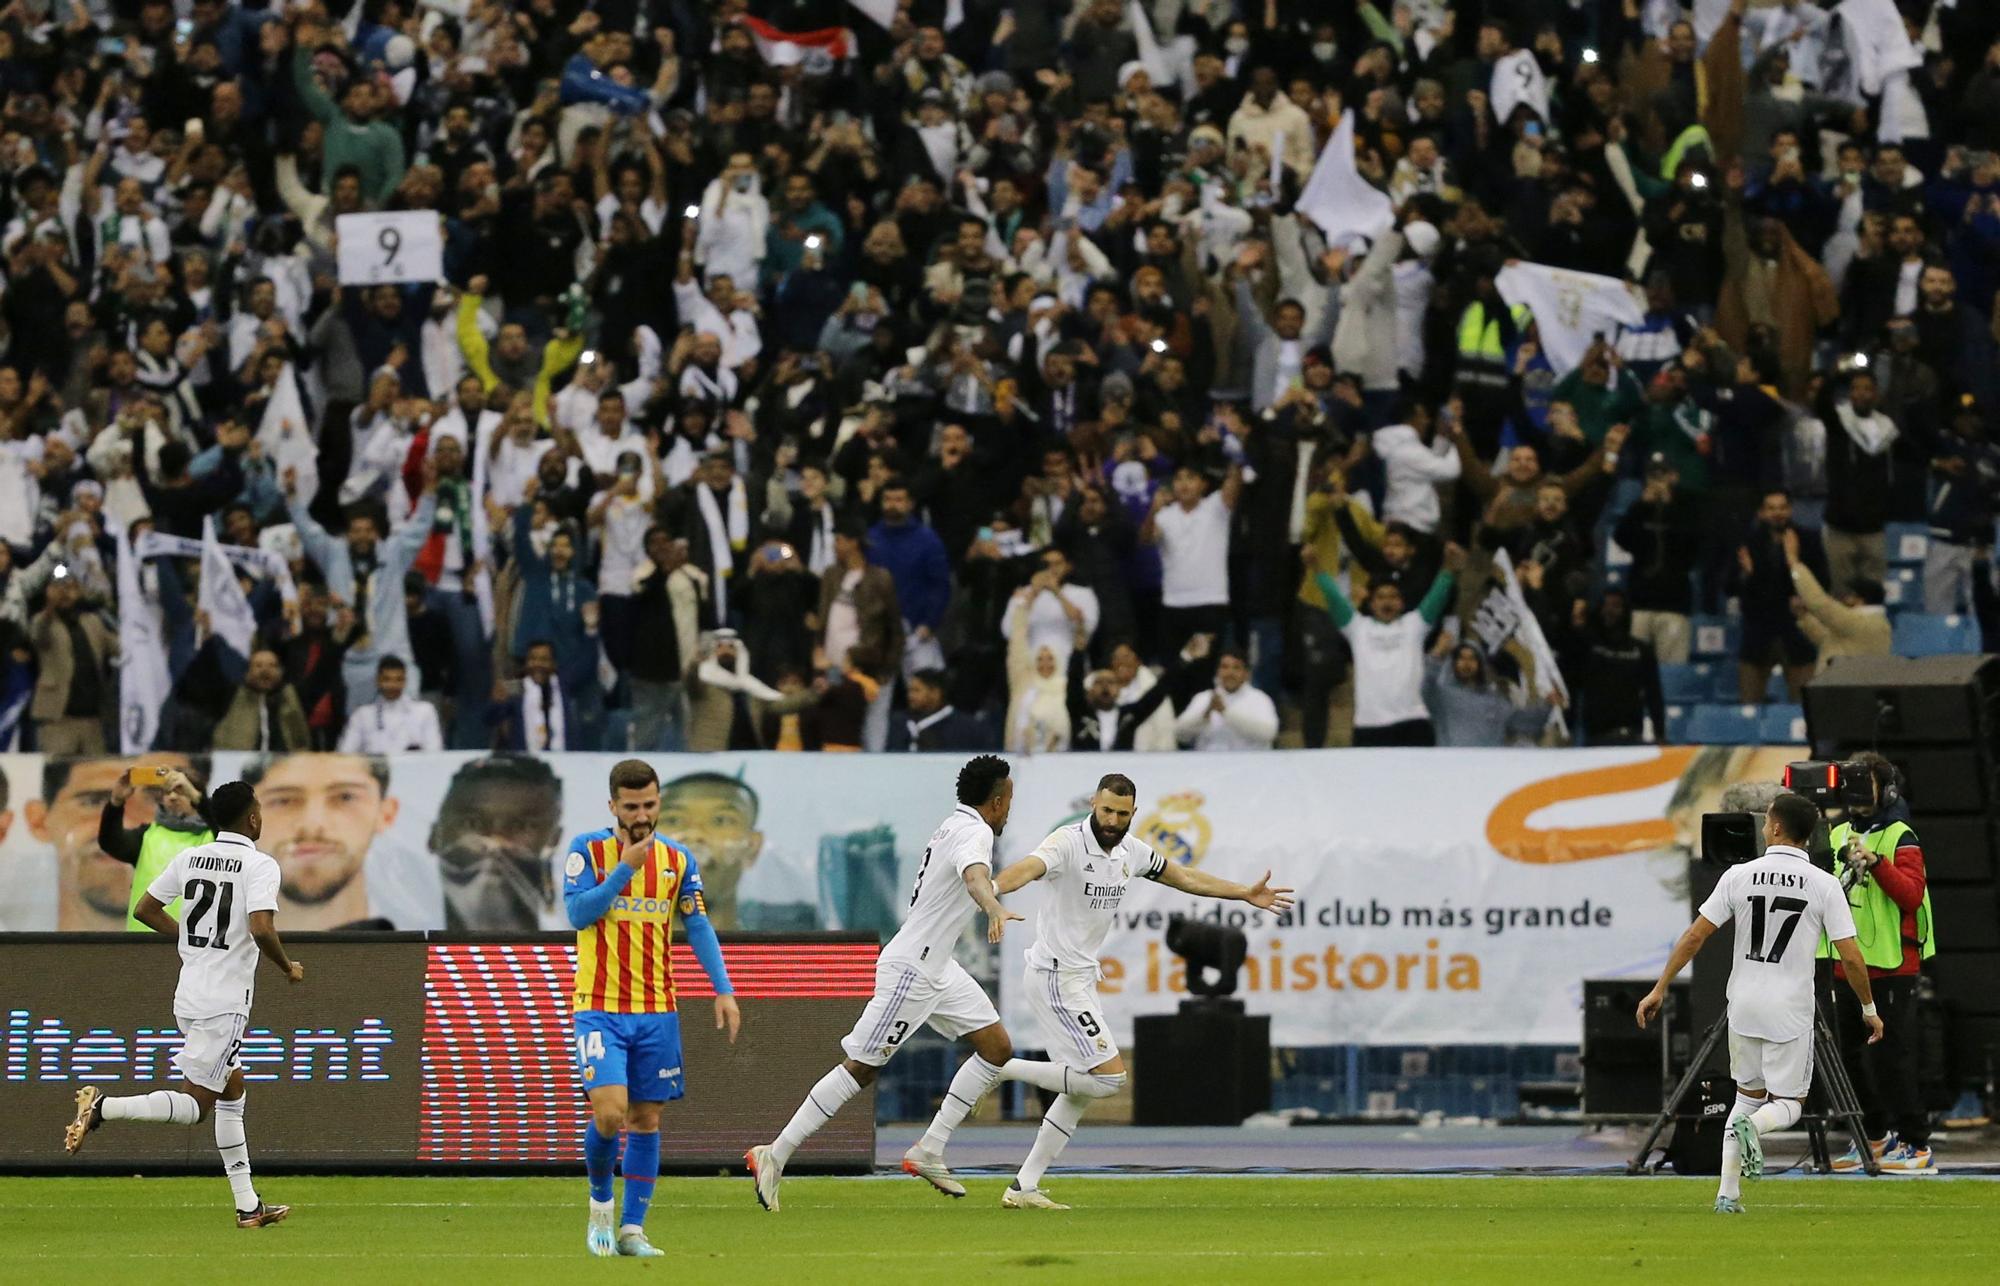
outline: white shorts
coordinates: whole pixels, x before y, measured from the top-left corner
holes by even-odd
[[[1813,1077],[1813,1037],[1811,1033],[1789,1041],[1772,1041],[1740,1034],[1732,1030],[1728,1035],[1732,1078],[1740,1090],[1763,1090],[1771,1097],[1805,1099]]]
[[[893,960],[877,964],[875,993],[850,1034],[841,1041],[844,1052],[854,1061],[875,1067],[884,1066],[911,1031],[926,1023],[950,1040],[1001,1021],[990,998],[962,966],[953,960],[935,982],[923,971],[903,961]]]
[[[1119,1056],[1118,1048],[1110,1036],[1092,970],[1050,970],[1029,966],[1024,971],[1024,996],[1043,1033],[1047,1055],[1052,1062],[1080,1070],[1090,1070]]]
[[[239,1055],[247,1022],[246,1014],[224,1014],[196,1019],[176,1016],[176,1023],[184,1038],[181,1049],[173,1058],[181,1076],[188,1082],[219,1093],[226,1090],[231,1074],[240,1067]]]

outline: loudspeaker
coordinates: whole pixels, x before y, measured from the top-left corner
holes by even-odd
[[[1716,1175],[1720,1174],[1724,1127],[1735,1097],[1735,1085],[1726,1075],[1702,1077],[1683,1102],[1681,1112],[1676,1116],[1673,1135],[1667,1149],[1667,1158],[1677,1175]]]
[[[1950,885],[1933,882],[1929,885],[1937,942],[1948,945],[1953,954],[1964,951],[1987,952],[2000,951],[2000,896],[1991,885]],[[1927,858],[1930,850],[1927,842],[1925,848]]]
[[[1728,983],[1733,957],[1734,924],[1721,928],[1704,951],[1697,955],[1689,971],[1689,1026],[1692,1031],[1703,1032],[1726,1012]],[[1722,871],[1699,861],[1689,863],[1690,922],[1720,881]],[[1728,1064],[1726,1049],[1719,1046],[1707,1069],[1727,1076]]]
[[[1139,1016],[1134,1022],[1133,1124],[1138,1125],[1237,1125],[1250,1116],[1270,1109],[1272,1076],[1269,1016],[1245,1014],[1241,1000],[1183,1000],[1177,1014]]]
[[[1942,746],[1886,746],[1882,752],[1902,772],[1905,797],[1913,810],[1921,809],[1928,813],[1983,813],[1994,796],[1993,767],[1979,744]],[[1841,742],[1843,755],[1867,747]]]
[[[1912,743],[1983,741],[1995,723],[1991,713],[2000,685],[1995,656],[1954,655],[1917,658],[1887,657],[1845,657],[1809,682],[1804,691],[1805,710],[1814,745],[1839,744],[1855,748]]]
[[[1917,812],[1911,822],[1923,850],[1927,880],[1935,882],[1991,882],[2000,866],[1995,857],[2000,851],[1992,820],[1985,816],[1944,816]]]
[[[1660,1111],[1664,1094],[1659,1021],[1668,1022],[1668,1047],[1672,1076],[1685,1067],[1689,1053],[1689,984],[1676,982],[1671,990],[1670,1003],[1652,1028],[1641,1030],[1634,1019],[1639,1001],[1651,990],[1651,983],[1640,979],[1585,980],[1581,1058],[1583,1073],[1581,1105],[1585,1115],[1616,1116],[1646,1116]]]
[[[2000,1017],[1960,1015],[1955,1013],[1950,1024],[1950,1053],[1954,1082],[1959,1085],[1989,1083],[2000,1074]]]

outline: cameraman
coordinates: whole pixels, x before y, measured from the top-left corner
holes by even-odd
[[[99,819],[98,845],[109,857],[134,867],[125,928],[129,932],[152,931],[131,915],[142,895],[176,855],[184,849],[211,842],[215,836],[202,816],[204,801],[201,789],[187,772],[172,767],[140,765],[126,771],[114,782]],[[122,825],[126,803],[135,792],[143,793],[154,805],[152,821],[130,829]],[[170,913],[178,907],[178,901],[170,906]]]
[[[1858,1072],[1856,1086],[1870,1143],[1886,1173],[1935,1174],[1929,1139],[1929,1121],[1919,1093],[1918,1060],[1920,1029],[1915,1009],[1920,962],[1934,954],[1936,946],[1922,850],[1901,797],[1898,770],[1878,753],[1854,755],[1852,762],[1867,771],[1870,803],[1850,806],[1848,818],[1829,833],[1836,863],[1857,927],[1857,938],[1887,1035],[1881,1042],[1869,1047],[1858,1008],[1846,987],[1834,987],[1843,1059]],[[1861,1156],[1852,1146],[1832,1166],[1843,1173],[1863,1168]],[[1834,963],[1835,977],[1845,978],[1842,964]],[[1830,949],[1822,943],[1821,956],[1831,957]]]

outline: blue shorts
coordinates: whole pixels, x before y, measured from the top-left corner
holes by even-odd
[[[585,1093],[608,1084],[627,1087],[629,1101],[658,1102],[682,1098],[684,1091],[681,1038],[677,1013],[649,1014],[625,1014],[580,1010],[574,1014],[574,1049],[582,1088]]]

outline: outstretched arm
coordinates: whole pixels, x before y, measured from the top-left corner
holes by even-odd
[[[989,943],[997,944],[1003,939],[1005,923],[1010,920],[1021,921],[1024,917],[1009,911],[999,902],[990,867],[982,862],[965,868],[962,877],[968,891],[987,919]]]
[[[1289,910],[1294,902],[1292,888],[1269,886],[1271,875],[1268,869],[1255,885],[1247,886],[1221,878],[1185,865],[1168,862],[1157,877],[1160,883],[1194,895],[1226,900],[1243,901],[1259,908],[1281,911]]]
[[[1718,926],[1703,915],[1698,915],[1676,944],[1658,982],[1641,1002],[1637,1011],[1638,1025],[1643,1029],[1662,1007],[1669,986],[1676,975],[1690,963]]]
[[[995,882],[995,895],[1002,896],[1011,893],[1043,877],[1048,869],[1046,862],[1040,857],[1032,855],[1003,869]]]

